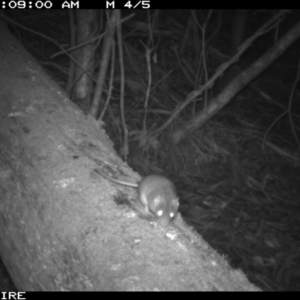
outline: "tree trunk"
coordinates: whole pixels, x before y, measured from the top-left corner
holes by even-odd
[[[117,186],[98,175],[96,169],[122,169],[122,174],[133,174],[114,153],[111,143],[101,128],[96,128],[95,122],[87,118],[66,98],[65,94],[56,84],[51,81],[34,60],[9,32],[4,24],[0,21],[0,98],[0,188],[1,192],[0,207],[0,254],[18,290],[257,290],[248,281],[242,272],[231,270],[225,260],[212,249],[196,234],[187,227],[179,215],[169,227],[163,228],[155,221],[146,220],[126,205],[122,204],[137,198],[135,189]],[[136,207],[140,205],[132,202]]]

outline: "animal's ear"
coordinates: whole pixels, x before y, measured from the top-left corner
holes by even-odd
[[[155,197],[153,202],[155,207],[158,207],[162,202],[162,197],[159,195]]]
[[[176,199],[172,199],[172,205],[177,208],[178,208],[179,204],[179,198],[174,198]]]

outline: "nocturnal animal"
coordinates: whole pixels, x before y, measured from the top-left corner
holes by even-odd
[[[145,177],[138,183],[132,183],[116,179],[109,176],[105,174],[98,170],[101,175],[105,178],[114,183],[130,187],[137,188],[138,192],[139,199],[144,208],[145,213],[148,214],[150,212],[157,216],[161,225],[166,227],[176,215],[177,211],[178,211],[179,201],[174,184],[167,178],[161,175],[152,174]]]

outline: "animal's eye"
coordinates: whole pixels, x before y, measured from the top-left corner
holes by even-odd
[[[170,214],[171,219],[172,218],[176,215],[172,212]]]
[[[163,210],[159,210],[158,212],[157,210],[157,214],[159,217],[162,216],[163,212]]]

